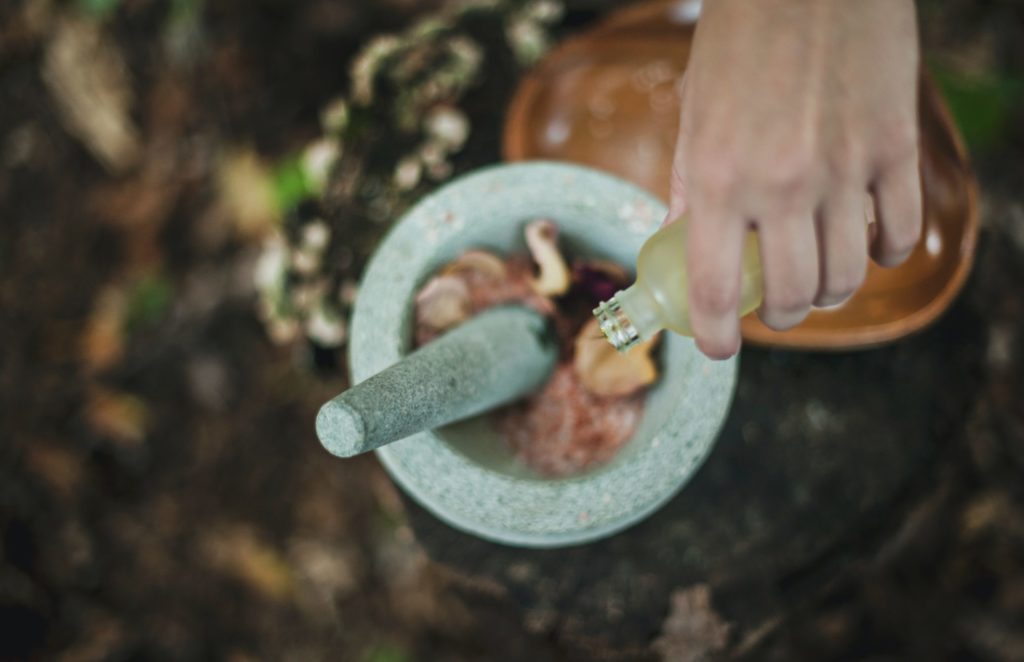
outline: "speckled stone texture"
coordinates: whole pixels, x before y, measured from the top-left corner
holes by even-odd
[[[536,311],[520,306],[508,306],[488,310],[462,324],[383,371],[351,388],[324,405],[317,416],[317,434],[325,448],[335,455],[347,457],[371,450],[414,434],[467,418],[511,401],[541,386],[550,375],[557,358],[557,350],[548,321]]]
[[[405,491],[447,523],[481,537],[511,545],[549,547],[576,544],[600,538],[633,524],[657,509],[693,476],[710,451],[729,406],[735,385],[736,361],[712,362],[698,352],[691,340],[669,334],[660,350],[664,374],[647,396],[644,416],[633,439],[608,463],[585,474],[560,479],[542,478],[525,469],[483,416],[433,432],[423,432],[377,450],[383,465]],[[576,166],[548,163],[525,163],[487,168],[453,182],[417,204],[399,223],[377,251],[364,276],[353,319],[349,360],[355,384],[398,362],[410,345],[413,299],[418,288],[435,270],[467,249],[480,248],[504,254],[526,251],[522,227],[538,217],[550,218],[559,226],[563,245],[572,254],[606,258],[631,266],[645,238],[656,230],[667,209],[651,195],[617,178]]]

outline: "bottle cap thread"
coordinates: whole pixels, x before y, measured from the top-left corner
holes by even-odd
[[[623,310],[616,296],[598,305],[592,312],[598,321],[600,329],[606,338],[618,352],[624,353],[640,341],[640,336],[635,326]]]

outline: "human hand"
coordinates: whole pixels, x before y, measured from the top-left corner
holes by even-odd
[[[915,8],[911,0],[705,0],[683,85],[680,127],[672,175],[669,220],[689,211],[687,262],[691,322],[699,348],[711,358],[727,358],[738,351],[740,341],[738,313],[741,253],[746,231],[757,229],[764,282],[764,300],[758,314],[767,326],[780,331],[803,321],[812,306],[834,305],[848,298],[864,280],[869,255],[883,267],[900,264],[916,244],[921,230],[921,197],[918,161],[917,108],[918,53]],[[870,238],[865,218],[866,193],[873,194],[877,229]]]

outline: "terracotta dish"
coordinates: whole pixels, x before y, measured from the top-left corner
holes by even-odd
[[[504,130],[504,152],[506,160],[547,159],[570,161],[599,168],[635,183],[666,199],[678,116],[677,82],[686,66],[698,4],[691,1],[666,2],[662,0],[621,9],[592,30],[568,40],[546,56],[522,82],[510,106]],[[970,270],[978,228],[977,190],[962,141],[934,84],[925,73],[920,79],[921,173],[924,192],[924,227],[918,247],[901,267],[886,270],[871,263],[864,286],[842,306],[814,311],[802,324],[786,332],[771,331],[752,314],[742,320],[743,338],[758,344],[805,349],[844,349],[877,345],[911,334],[933,321],[948,307]]]

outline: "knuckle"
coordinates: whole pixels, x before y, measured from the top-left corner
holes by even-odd
[[[817,175],[815,171],[813,159],[803,154],[790,154],[776,163],[765,164],[762,170],[762,185],[769,192],[792,200],[806,198],[812,193]]]
[[[880,164],[883,169],[918,163],[919,150],[917,129],[916,124],[902,122],[882,133],[884,137],[879,149]]]
[[[694,178],[696,186],[702,196],[712,200],[720,200],[729,196],[732,192],[737,179],[736,169],[732,161],[726,157],[718,156],[702,162]]]
[[[834,145],[826,159],[828,171],[835,179],[852,181],[866,179],[865,172],[866,167],[863,149],[861,145],[851,140],[844,140],[838,145]]]

